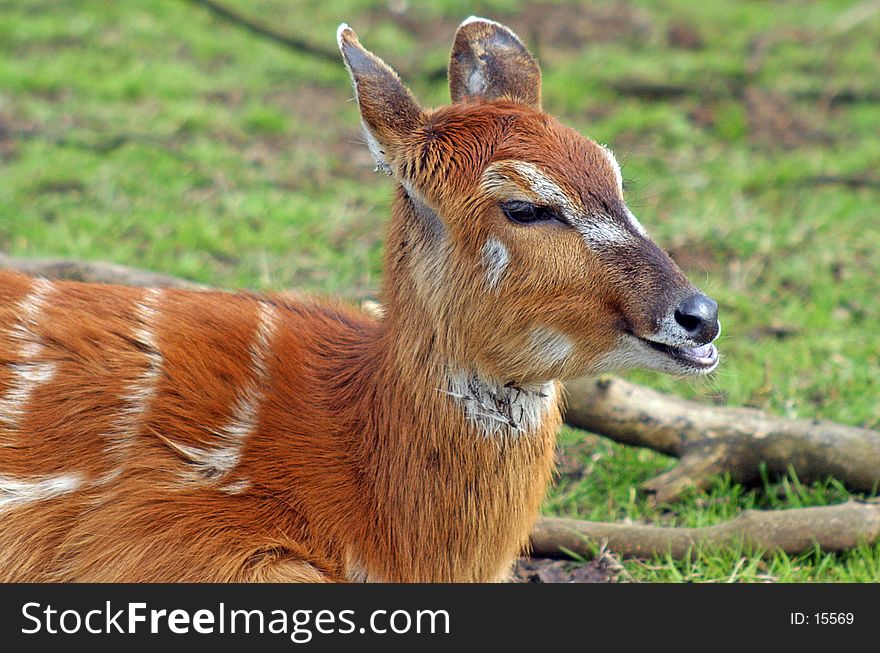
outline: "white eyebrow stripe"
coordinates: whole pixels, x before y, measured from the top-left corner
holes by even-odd
[[[529,185],[532,192],[549,205],[558,206],[564,210],[568,217],[576,216],[579,212],[576,204],[558,184],[547,175],[540,171],[534,164],[520,161],[513,161],[510,165]]]
[[[488,167],[483,174],[481,186],[489,190],[496,190],[507,182],[518,185],[517,181],[511,178],[510,170],[528,184],[528,188],[542,203],[560,208],[568,219],[574,219],[582,211],[577,204],[555,181],[533,164],[526,161],[506,160],[497,162]]]
[[[596,214],[584,216],[584,212],[557,183],[531,163],[522,161],[501,161],[489,167],[483,175],[483,185],[489,187],[499,184],[501,179],[510,179],[504,172],[505,167],[512,170],[528,183],[531,191],[547,204],[559,207],[573,228],[578,231],[590,247],[608,247],[632,242],[634,236],[626,227],[607,216]],[[619,182],[620,170],[610,150],[602,146],[613,166]],[[633,228],[647,238],[647,234],[632,214],[628,212]]]

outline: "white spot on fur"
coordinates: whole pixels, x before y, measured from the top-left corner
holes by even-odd
[[[194,464],[200,477],[215,480],[222,479],[238,465],[245,440],[258,427],[259,409],[264,397],[263,389],[269,378],[269,359],[272,354],[271,343],[278,324],[278,314],[274,306],[266,302],[260,302],[258,324],[250,349],[250,367],[251,377],[237,392],[230,420],[213,434],[218,439],[218,446],[210,447],[199,447],[168,442],[175,449]],[[236,484],[232,483],[225,489],[234,488]]]
[[[0,476],[0,510],[22,504],[49,499],[76,491],[82,485],[82,477],[77,474],[65,474],[48,477],[34,481],[24,481],[6,476]]]
[[[485,268],[488,287],[492,290],[497,290],[503,277],[509,263],[510,258],[509,253],[505,245],[498,239],[492,237],[487,240],[482,249],[482,262]]]
[[[448,374],[447,389],[442,391],[463,409],[465,416],[485,437],[504,436],[514,437],[529,434],[539,428],[557,402],[557,390],[555,382],[550,382],[525,386],[518,386],[511,383],[504,384],[497,381],[484,379],[471,372],[457,371]]]
[[[574,349],[574,345],[570,338],[561,332],[547,328],[539,328],[534,330],[531,335],[531,348],[535,356],[547,364],[558,364],[563,362],[570,356]]]
[[[470,96],[478,97],[484,94],[487,87],[487,83],[482,71],[480,68],[475,68],[469,76],[466,83],[469,97]]]
[[[19,362],[9,365],[12,375],[5,393],[0,398],[0,425],[14,431],[26,414],[31,396],[38,387],[50,381],[54,376],[56,369],[56,363],[39,361],[45,350],[42,340],[35,330],[43,314],[49,296],[54,290],[53,284],[45,278],[37,278],[30,293],[17,304],[16,311],[19,316],[18,322],[8,330],[8,336],[17,347],[17,352],[12,353]]]
[[[222,492],[231,495],[237,495],[242,493],[251,487],[251,482],[246,479],[241,479],[227,484],[220,488]]]

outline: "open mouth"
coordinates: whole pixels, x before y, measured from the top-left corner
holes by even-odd
[[[670,345],[656,342],[642,338],[642,340],[652,348],[667,355],[672,358],[685,364],[700,369],[709,369],[715,366],[718,361],[718,351],[714,344],[710,343],[705,344],[699,347],[690,348],[682,347],[677,347]]]

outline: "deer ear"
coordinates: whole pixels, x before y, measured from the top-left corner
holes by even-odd
[[[392,68],[362,46],[355,33],[348,25],[343,23],[338,28],[337,39],[342,55],[352,80],[369,148],[376,161],[378,169],[392,174],[394,154],[398,149],[403,138],[417,128],[421,121],[422,110],[410,91],[406,88]]]
[[[513,31],[499,23],[478,17],[471,17],[464,21],[457,31],[451,55],[448,72],[451,97],[454,103],[477,98],[493,99],[506,98],[540,109],[541,105],[541,71],[536,61]]]

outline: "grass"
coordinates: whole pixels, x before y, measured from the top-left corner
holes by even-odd
[[[613,147],[623,164],[629,201],[640,219],[697,283],[720,301],[724,324],[722,368],[707,381],[685,381],[635,372],[631,378],[669,392],[730,405],[752,405],[792,417],[819,417],[871,428],[880,427],[880,343],[878,189],[880,103],[832,101],[841,89],[877,93],[880,14],[853,24],[855,1],[833,3],[616,0],[610,3],[438,2],[391,14],[388,3],[360,0],[283,2],[227,0],[230,6],[285,32],[333,49],[335,28],[343,19],[355,27],[366,44],[403,71],[414,92],[428,105],[447,102],[445,84],[424,74],[444,64],[456,23],[474,12],[512,24],[538,51],[545,73],[545,107],[582,132]],[[14,255],[110,260],[231,287],[308,289],[357,297],[379,286],[382,230],[392,190],[389,180],[373,175],[344,68],[284,49],[227,24],[184,0],[100,2],[96,0],[0,0],[0,249]],[[634,488],[674,462],[656,453],[610,444],[567,429],[562,437],[589,470],[580,481],[563,480],[546,502],[546,512],[595,519],[642,519],[687,525],[714,523],[749,507],[772,509],[840,502],[851,496],[833,480],[803,488],[794,478],[774,479],[749,490],[719,479],[715,487],[667,506],[653,507]],[[624,563],[632,579],[652,581],[880,581],[880,546],[843,553],[761,558],[745,551],[701,551],[685,562],[662,559]],[[627,79],[694,87],[694,93],[668,99],[644,99],[615,91],[615,83]],[[818,176],[873,178],[874,188],[814,183]]]

